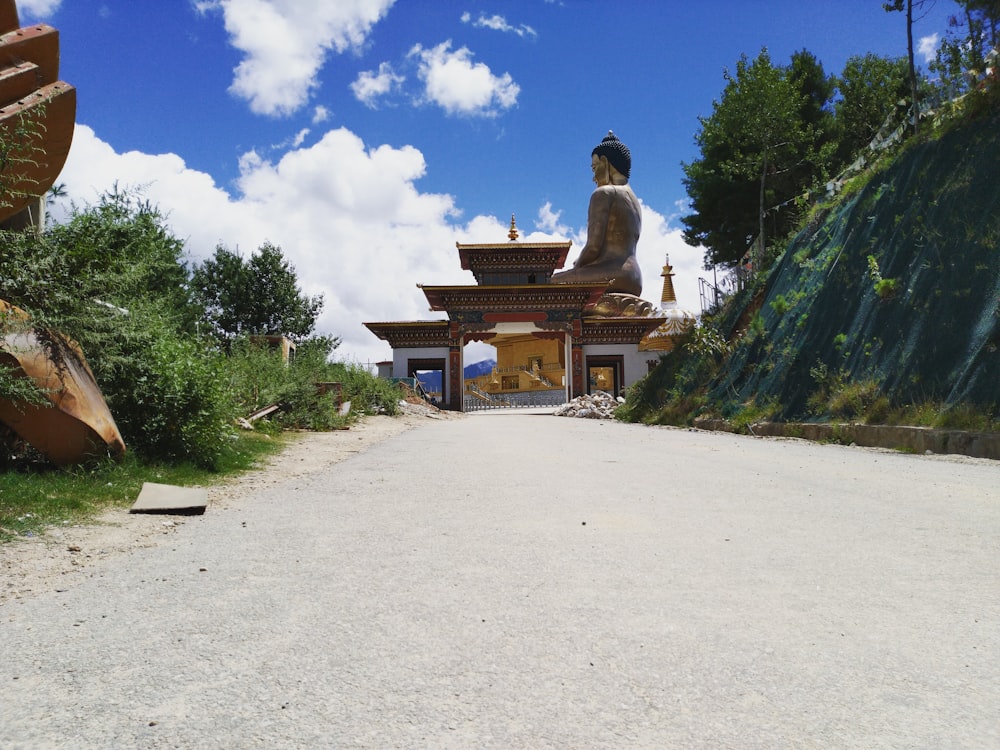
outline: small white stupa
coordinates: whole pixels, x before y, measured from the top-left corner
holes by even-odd
[[[668,352],[673,350],[678,339],[696,325],[696,317],[694,313],[680,307],[677,301],[672,280],[674,273],[667,254],[665,264],[661,275],[664,278],[660,309],[654,316],[667,318],[662,324],[643,338],[639,345],[639,351],[655,351]]]

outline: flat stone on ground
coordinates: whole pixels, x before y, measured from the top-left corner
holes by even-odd
[[[196,515],[204,513],[208,502],[208,490],[203,488],[194,488],[145,482],[136,501],[130,509],[130,513],[155,513]]]

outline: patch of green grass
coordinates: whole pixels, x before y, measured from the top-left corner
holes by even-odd
[[[880,393],[881,387],[877,381],[870,379],[852,381],[845,370],[832,371],[822,362],[809,370],[817,386],[807,399],[807,406],[812,414],[833,419],[872,424],[887,423],[891,416],[891,406],[888,398]]]
[[[780,410],[780,404],[775,400],[768,401],[759,405],[754,399],[741,405],[728,419],[737,433],[746,434],[751,432],[751,426],[756,423],[770,421]]]
[[[108,508],[131,506],[145,481],[182,486],[204,486],[217,483],[229,476],[256,468],[265,457],[278,453],[288,439],[255,432],[239,433],[215,472],[189,464],[172,465],[144,463],[131,453],[120,463],[108,461],[84,468],[59,469],[34,467],[0,472],[0,541],[6,541],[18,535],[40,534],[48,526],[83,522]]]
[[[935,423],[936,427],[943,429],[950,429],[989,432],[998,431],[1000,424],[985,411],[968,404],[960,404],[941,411]]]
[[[879,384],[872,380],[843,382],[837,388],[831,392],[827,405],[831,417],[869,423],[883,422],[889,413],[889,404],[887,399],[879,394]]]
[[[1000,432],[1000,418],[995,408],[984,408],[969,404],[959,404],[949,407],[943,405],[939,402],[928,400],[895,408],[887,415],[886,424],[916,426],[942,429],[965,430],[983,432]]]
[[[647,423],[651,424],[681,426],[688,426],[692,424],[695,418],[700,415],[706,403],[706,399],[703,393],[693,393],[684,395],[664,403],[661,408],[654,413]]]
[[[878,297],[883,301],[891,299],[895,297],[899,288],[899,283],[897,279],[893,278],[882,278],[874,283],[874,289]]]
[[[938,418],[941,407],[939,403],[928,401],[924,401],[918,404],[905,405],[892,410],[887,420],[887,424],[926,427],[933,427]]]

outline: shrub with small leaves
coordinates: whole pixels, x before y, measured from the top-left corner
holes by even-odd
[[[179,335],[169,327],[157,325],[157,319],[134,320],[142,315],[140,310],[133,310],[128,317],[135,323],[122,329],[129,332],[123,339],[112,366],[100,368],[100,384],[128,448],[148,459],[189,462],[207,468],[214,468],[229,446],[233,432],[234,407],[223,367],[223,355],[200,341]]]

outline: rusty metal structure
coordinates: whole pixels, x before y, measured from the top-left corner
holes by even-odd
[[[50,405],[38,405],[0,398],[0,421],[53,463],[60,466],[78,463],[89,457],[109,455],[120,458],[125,452],[125,444],[100,390],[79,346],[72,340],[58,333],[34,328],[25,311],[0,300],[0,365],[19,377],[31,378],[44,393]]]
[[[76,94],[74,87],[59,79],[59,36],[57,30],[45,24],[21,27],[15,0],[0,0],[0,142],[4,147],[0,156],[0,223],[21,220],[16,226],[41,226],[45,194],[54,183],[64,165],[69,152],[75,126]]]
[[[76,93],[73,87],[59,79],[59,32],[45,24],[21,27],[14,0],[0,0],[0,203],[0,224],[9,229],[42,228],[44,221],[44,196],[61,172],[69,152],[75,124]],[[0,365],[12,376],[31,379],[51,404],[36,404],[0,398],[0,422],[57,466],[77,463],[90,456],[124,455],[125,444],[79,345],[57,332],[35,328],[26,312],[0,299]]]

